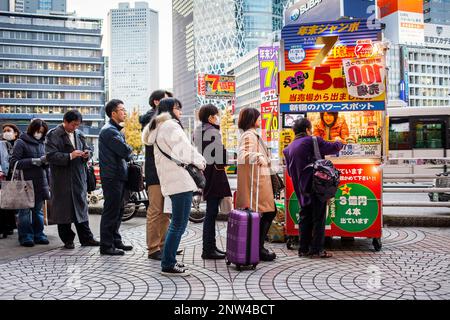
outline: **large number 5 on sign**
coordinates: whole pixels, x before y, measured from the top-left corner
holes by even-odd
[[[275,77],[273,76],[278,72],[275,61],[262,61],[261,64],[261,69],[265,69],[266,70],[265,74],[264,85],[264,89],[273,87],[273,83],[272,82]]]

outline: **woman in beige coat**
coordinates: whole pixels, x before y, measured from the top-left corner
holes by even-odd
[[[260,235],[260,257],[262,261],[273,261],[276,257],[275,253],[268,251],[264,246],[264,241],[269,229],[276,214],[276,210],[272,188],[271,177],[271,160],[266,146],[256,130],[261,124],[260,113],[257,109],[251,108],[243,108],[239,115],[238,126],[240,130],[244,131],[240,139],[238,155],[238,179],[236,203],[236,208],[248,208],[261,214]],[[253,186],[253,194],[251,194],[251,183]],[[259,175],[259,188],[257,185]],[[259,193],[257,202],[256,196]],[[252,195],[252,201],[249,200]],[[258,208],[255,207],[258,202]]]

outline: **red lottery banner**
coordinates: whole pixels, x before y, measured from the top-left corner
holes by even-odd
[[[335,198],[331,199],[327,208],[326,232],[326,236],[360,237],[377,238],[381,238],[382,222],[382,206],[381,201],[382,187],[381,170],[380,165],[374,164],[335,164],[336,168],[341,172],[340,184],[337,191]],[[285,172],[286,190],[286,231],[287,235],[298,235],[299,229],[299,214],[301,210],[298,202],[298,198],[293,188],[293,184],[291,178]]]
[[[278,128],[279,128],[278,105],[278,101],[268,101],[270,102],[265,102],[261,104],[261,127],[263,136],[267,142],[278,141],[279,137]]]

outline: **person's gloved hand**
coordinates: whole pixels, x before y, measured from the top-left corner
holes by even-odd
[[[32,165],[38,166],[42,166],[43,163],[42,162],[41,158],[32,158]]]
[[[48,161],[47,160],[46,155],[42,156],[41,155],[40,159],[43,165],[48,165]]]

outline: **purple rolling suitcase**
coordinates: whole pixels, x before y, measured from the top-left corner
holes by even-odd
[[[242,266],[251,266],[255,269],[260,260],[259,253],[260,218],[260,214],[256,212],[252,212],[251,209],[236,209],[231,211],[228,218],[227,239],[226,257],[227,265],[234,263],[239,271]],[[258,208],[259,184],[259,175],[258,173],[257,186],[257,192],[256,196],[257,200],[256,209]],[[253,190],[251,190],[251,199],[250,208],[252,208]],[[254,164],[252,170],[252,182],[253,178]]]

